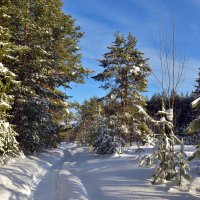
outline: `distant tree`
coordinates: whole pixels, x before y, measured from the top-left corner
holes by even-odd
[[[95,139],[100,133],[97,132],[99,131],[98,129],[100,125],[104,114],[103,111],[103,106],[102,102],[98,101],[98,99],[97,97],[93,97],[88,100],[86,100],[80,105],[81,104],[76,104],[76,108],[77,112],[75,117],[76,119],[76,124],[73,133],[74,134],[76,135],[76,140],[80,143],[86,144],[93,145]]]

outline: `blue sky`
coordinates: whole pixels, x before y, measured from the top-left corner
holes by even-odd
[[[154,43],[158,43],[159,29],[161,22],[164,29],[169,30],[171,18],[173,17],[175,22],[175,29],[177,48],[182,53],[186,51],[186,65],[183,78],[185,78],[178,91],[179,92],[191,92],[194,88],[195,80],[198,76],[198,68],[200,68],[200,0],[64,0],[64,5],[63,9],[66,14],[70,14],[76,20],[76,24],[81,26],[81,30],[86,33],[80,42],[81,52],[83,55],[82,62],[84,66],[96,71],[96,73],[101,72],[102,70],[97,59],[101,59],[103,54],[107,52],[107,46],[110,46],[114,39],[114,33],[118,31],[126,36],[129,31],[137,38],[138,42],[137,48],[145,53],[145,58],[150,58],[149,63],[158,77],[160,76],[160,72],[158,56],[156,54]],[[88,77],[83,85],[71,84],[73,90],[66,90],[66,94],[74,97],[70,100],[75,100],[81,102],[95,95],[99,97],[105,95],[105,91],[99,88],[100,84]],[[150,97],[155,92],[159,92],[159,88],[155,84],[155,80],[151,75],[149,78],[149,86],[148,91],[145,95]]]

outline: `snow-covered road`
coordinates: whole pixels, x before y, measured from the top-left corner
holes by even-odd
[[[87,194],[87,193],[84,188],[84,187],[78,177],[73,176],[69,171],[73,166],[73,162],[69,161],[71,160],[72,153],[71,153],[75,148],[76,150],[76,145],[74,144],[70,144],[72,145],[68,145],[66,149],[64,150],[64,154],[63,158],[50,169],[41,180],[31,197],[30,199],[35,200],[63,200],[74,199],[86,200],[88,199]]]
[[[155,200],[191,200],[200,199],[200,178],[196,177],[192,184],[186,184],[181,188],[168,183],[164,185],[151,185],[150,178],[153,172],[154,168],[142,168],[138,166],[139,154],[135,152],[135,148],[130,148],[126,153],[121,156],[113,155],[96,155],[85,147],[79,147],[75,144],[64,144],[59,148],[49,152],[50,153],[44,153],[38,156],[34,156],[27,158],[18,159],[17,161],[0,168],[0,200],[26,200],[110,200],[142,200],[146,199]],[[149,151],[148,147],[146,150]]]

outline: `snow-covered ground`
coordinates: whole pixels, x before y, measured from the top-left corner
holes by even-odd
[[[116,155],[96,155],[85,147],[80,147],[74,143],[68,144],[63,143],[59,148],[43,153],[38,156],[22,157],[10,162],[6,165],[0,168],[0,200],[25,200],[23,199],[32,200],[129,200],[136,199],[141,200],[146,199],[155,200],[163,199],[182,200],[186,199],[189,200],[200,199],[200,178],[196,172],[198,171],[198,161],[192,163],[192,173],[193,179],[192,183],[186,182],[181,187],[175,186],[171,183],[167,183],[163,185],[151,185],[150,179],[154,169],[152,168],[139,167],[138,163],[141,156],[140,153],[135,153],[135,147],[129,148],[126,153],[120,156]],[[187,154],[191,154],[195,148],[191,146],[187,146],[185,149]],[[151,148],[145,147],[145,153],[151,151]]]

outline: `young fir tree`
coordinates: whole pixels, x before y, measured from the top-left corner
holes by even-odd
[[[79,82],[83,82],[83,77],[89,72],[81,66],[80,59],[80,55],[78,52],[78,43],[83,34],[79,32],[80,28],[75,26],[75,21],[69,16],[64,14],[61,9],[63,3],[58,0],[47,0],[41,1],[21,0],[17,1],[10,1],[14,8],[10,12],[12,21],[9,24],[13,32],[12,39],[16,44],[23,45],[27,49],[23,53],[19,54],[20,60],[19,64],[15,66],[10,66],[11,70],[16,73],[22,85],[16,93],[16,99],[11,113],[14,115],[13,122],[16,126],[16,129],[19,134],[18,140],[22,149],[27,152],[33,152],[41,150],[45,148],[55,146],[58,141],[59,124],[54,119],[55,113],[62,113],[65,108],[65,101],[67,97],[64,93],[58,90],[59,87],[69,87],[70,81]]]
[[[196,119],[191,122],[187,129],[189,133],[199,132],[200,130],[200,119],[199,115]],[[196,152],[194,152],[194,153],[190,158],[190,160],[193,160],[195,158],[200,158],[200,142],[198,141],[197,145],[196,149],[197,148]],[[200,107],[200,97],[197,98],[197,99],[192,102],[192,108],[196,108],[199,109]]]
[[[193,92],[194,95],[197,99],[200,95],[200,71],[198,74],[198,78],[196,80],[195,90]],[[199,69],[200,69],[200,68],[199,67]]]
[[[200,73],[199,71],[198,76],[195,81],[196,82],[195,87],[195,89],[192,93],[192,99],[193,97],[192,101],[193,101],[199,97],[200,97]],[[199,111],[198,107],[194,107],[193,110],[192,115],[192,119],[194,120],[199,117],[200,113],[200,109]],[[200,71],[200,68],[199,69]]]
[[[166,32],[163,31],[162,26],[160,27],[158,49],[157,50],[158,54],[158,58],[160,62],[160,70],[161,72],[158,77],[154,74],[162,92],[161,99],[161,110],[159,110],[157,114],[161,120],[155,121],[155,122],[158,127],[159,131],[153,154],[146,157],[145,161],[151,165],[155,160],[159,163],[154,174],[152,183],[161,183],[164,181],[170,181],[176,179],[178,184],[181,184],[182,176],[189,179],[189,177],[186,171],[189,165],[183,160],[184,154],[181,147],[179,154],[178,152],[177,154],[174,147],[178,142],[182,147],[183,143],[174,135],[174,111],[177,89],[180,85],[182,81],[183,72],[185,67],[185,55],[181,58],[177,52],[175,36],[175,31],[174,22],[172,18],[171,25],[171,31],[167,30]],[[165,95],[168,95],[166,100]]]
[[[149,155],[145,155],[141,160],[140,162],[140,166],[153,166],[156,162],[157,166],[157,167],[154,174],[153,175],[152,184],[160,184],[166,181],[167,181],[175,180],[179,186],[182,182],[182,178],[190,179],[190,177],[187,171],[189,168],[189,166],[185,160],[186,155],[183,150],[183,143],[174,135],[173,130],[173,124],[171,121],[171,113],[169,113],[165,111],[158,111],[158,113],[161,117],[160,120],[156,120],[151,117],[145,112],[143,108],[139,108],[139,112],[146,116],[146,119],[153,124],[158,128],[158,133],[157,135],[153,135],[153,137],[157,137],[157,139],[154,146],[153,153]],[[181,147],[180,151],[175,152],[174,147],[175,143],[180,143]]]
[[[117,134],[124,138],[131,143],[132,139],[140,137],[144,133],[141,129],[141,125],[144,119],[137,111],[139,110],[136,105],[145,106],[145,99],[140,93],[146,91],[147,85],[147,75],[150,73],[151,69],[147,63],[147,59],[144,58],[144,54],[136,48],[137,41],[135,37],[130,33],[126,39],[123,35],[121,37],[119,33],[115,33],[115,42],[108,48],[109,52],[103,55],[105,56],[100,61],[101,65],[105,70],[101,73],[100,73],[93,77],[97,81],[105,82],[101,87],[109,91],[107,95],[106,94],[106,98],[110,103],[111,108],[113,104],[118,106],[114,108],[114,115],[119,119],[121,126],[121,131]]]
[[[10,7],[9,2],[4,1],[2,4],[0,10],[0,66],[0,164],[4,163],[8,155],[9,156],[15,156],[19,153],[18,144],[16,140],[17,133],[13,130],[13,126],[9,122],[10,116],[7,111],[12,108],[13,98],[12,92],[14,88],[18,87],[19,83],[16,80],[16,75],[9,70],[7,66],[10,65],[14,65],[18,60],[15,55],[16,51],[20,50],[19,45],[18,47],[13,44],[11,40],[11,34],[9,30],[6,26],[6,21],[9,21],[10,17],[7,13],[7,11]]]

